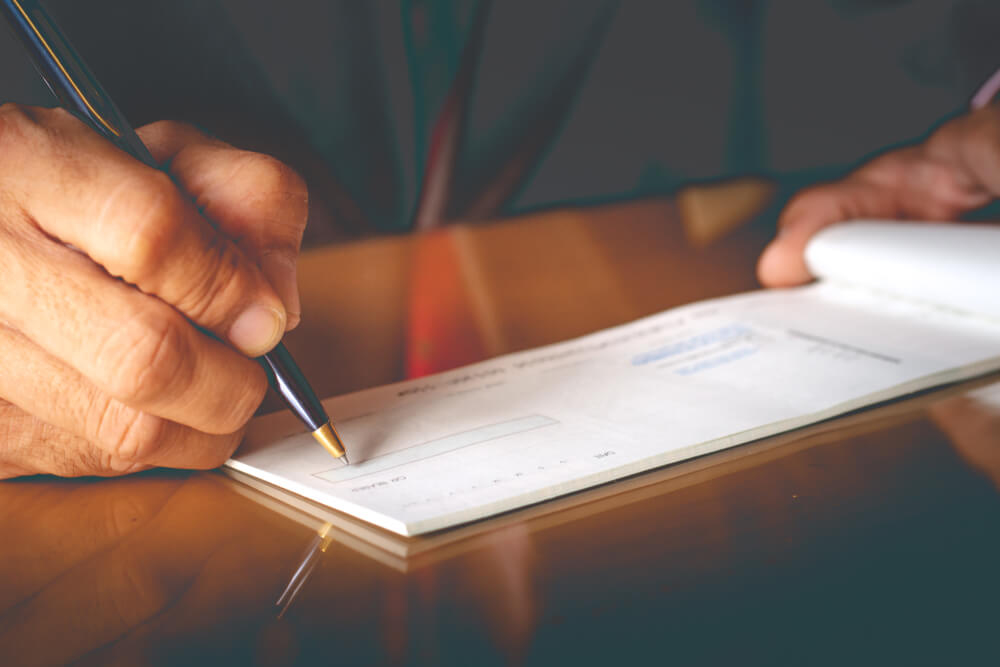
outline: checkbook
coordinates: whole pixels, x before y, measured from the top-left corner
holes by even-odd
[[[418,535],[459,525],[800,427],[907,394],[1000,369],[1000,226],[962,224],[851,222],[822,231],[807,248],[807,263],[818,281],[800,288],[758,291],[691,304],[576,339],[500,357],[444,373],[327,399],[323,402],[344,440],[352,464],[344,467],[318,446],[289,412],[255,418],[243,444],[225,466],[401,535]]]

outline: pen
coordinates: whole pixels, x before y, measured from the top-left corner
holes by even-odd
[[[0,8],[18,38],[22,42],[38,72],[63,107],[73,112],[103,137],[148,166],[156,169],[160,167],[110,98],[37,0],[0,0]],[[322,405],[283,344],[279,343],[273,350],[259,359],[264,367],[273,386],[297,416],[304,422],[318,442],[333,456],[348,464],[343,444]]]

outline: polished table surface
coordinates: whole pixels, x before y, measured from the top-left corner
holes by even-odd
[[[1000,579],[1000,393],[986,380],[924,394],[441,534],[407,540],[340,518],[288,507],[217,472],[157,471],[115,480],[25,479],[0,484],[0,663],[165,664],[796,664],[997,664]],[[460,297],[433,307],[458,309],[455,319],[472,323],[486,356],[554,342],[691,301],[755,288],[753,261],[771,233],[766,223],[749,223],[707,247],[691,247],[670,201],[647,201],[575,211],[555,211],[486,226],[453,228],[433,236],[377,239],[311,251],[301,263],[305,322],[287,341],[325,396],[401,379],[405,371],[411,289],[425,246],[446,240],[459,269]],[[320,530],[328,530],[315,568],[287,609],[274,604]]]

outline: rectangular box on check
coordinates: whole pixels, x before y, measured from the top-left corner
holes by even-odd
[[[559,423],[555,420],[542,415],[531,415],[521,418],[487,425],[414,445],[410,447],[346,467],[341,467],[318,473],[315,476],[334,483],[344,482],[384,471],[388,469],[474,445]]]

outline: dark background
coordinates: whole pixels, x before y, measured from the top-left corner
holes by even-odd
[[[686,182],[762,173],[796,185],[837,174],[883,148],[919,138],[940,121],[964,110],[975,88],[1000,66],[1000,4],[992,0],[545,0],[507,0],[485,6],[485,34],[478,47],[452,216],[466,217],[464,205],[495,181],[517,151],[530,143],[530,159],[519,165],[516,187],[487,217],[541,207],[667,194]],[[418,0],[360,2],[307,0],[181,0],[152,2],[48,0],[44,2],[135,125],[163,118],[191,121],[238,145],[278,155],[306,174],[325,235],[311,230],[312,239],[407,229],[416,205],[432,127],[460,63],[480,1]],[[52,104],[15,42],[0,32],[0,101]]]

